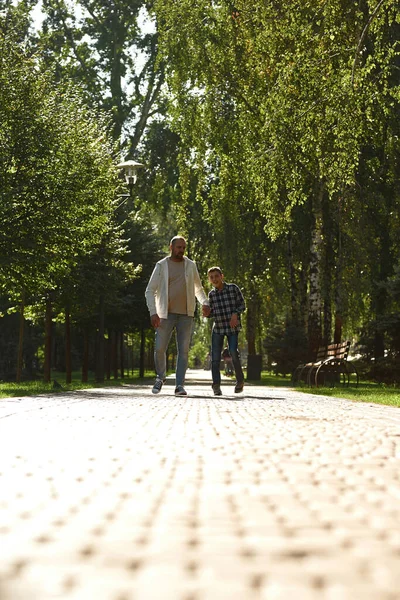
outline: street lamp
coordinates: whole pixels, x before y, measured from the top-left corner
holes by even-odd
[[[124,169],[125,175],[125,179],[129,189],[129,196],[132,196],[132,190],[137,180],[137,172],[139,168],[143,168],[144,165],[133,160],[128,160],[117,165],[118,168]]]
[[[100,293],[99,308],[99,318],[98,339],[96,368],[96,381],[104,381],[104,358],[105,354],[104,347],[104,302],[104,292]],[[122,200],[119,205],[115,207],[115,212],[120,208],[128,198],[132,198],[133,187],[137,180],[137,169],[144,167],[144,165],[133,160],[129,160],[120,163],[116,167],[120,169],[124,169],[126,183],[129,189],[129,194],[123,194],[118,197],[123,199]]]

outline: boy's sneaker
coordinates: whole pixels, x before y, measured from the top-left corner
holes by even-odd
[[[175,396],[187,396],[187,392],[186,391],[182,385],[180,385],[175,388]]]
[[[154,394],[158,394],[161,390],[164,382],[162,379],[158,378],[156,378],[156,380],[152,389],[152,393]]]
[[[222,392],[219,384],[213,384],[212,387],[213,391],[215,396],[221,396],[222,394]]]
[[[240,382],[237,382],[235,386],[234,391],[235,393],[239,393],[243,391],[244,387],[244,381]]]

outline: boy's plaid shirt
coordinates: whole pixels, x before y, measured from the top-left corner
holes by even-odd
[[[214,318],[213,332],[221,334],[229,334],[241,331],[241,324],[240,315],[245,309],[245,304],[243,296],[239,287],[235,284],[224,283],[222,290],[220,292],[217,288],[213,288],[209,293],[209,301],[211,312],[209,316]],[[232,329],[229,324],[233,312],[238,314],[238,326]]]

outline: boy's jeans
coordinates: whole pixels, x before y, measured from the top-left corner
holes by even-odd
[[[228,346],[236,376],[237,383],[240,383],[244,381],[244,376],[240,361],[238,354],[238,333],[221,334],[212,332],[211,357],[212,361],[211,366],[213,384],[218,384],[219,386],[221,382],[220,367],[221,354],[223,347],[225,334],[228,341]]]
[[[194,318],[186,315],[169,313],[167,319],[161,319],[160,326],[156,329],[155,340],[155,351],[154,356],[156,373],[158,378],[164,381],[166,374],[166,353],[173,330],[175,327],[176,333],[177,354],[176,373],[176,387],[184,384],[186,371],[188,364],[188,355],[193,327]]]

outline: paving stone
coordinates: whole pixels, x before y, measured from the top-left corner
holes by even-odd
[[[151,386],[127,386],[0,401],[0,600],[8,600],[214,600],[370,600],[400,600],[400,411],[394,408],[310,395],[283,388],[276,389],[247,385],[239,398],[232,394],[232,382],[224,380],[223,391],[232,395],[215,398],[209,386],[209,372],[193,372],[188,382],[189,398],[175,398],[173,382],[169,380],[158,397],[151,394]]]

